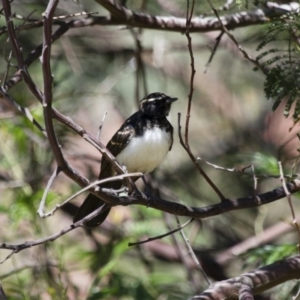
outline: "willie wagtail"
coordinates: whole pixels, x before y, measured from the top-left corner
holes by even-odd
[[[173,128],[167,119],[172,103],[177,100],[162,93],[152,93],[140,101],[140,109],[128,118],[107,144],[107,149],[115,156],[119,163],[125,166],[128,172],[138,172],[145,173],[153,171],[163,160],[172,147],[173,139]],[[83,218],[106,203],[93,194],[89,194],[75,216],[73,221],[75,222]],[[116,175],[111,163],[103,156],[101,164],[101,169],[99,177],[100,180],[106,178]],[[101,224],[106,218],[110,210],[108,204],[101,213],[85,224],[88,227],[95,227]],[[122,181],[114,181],[101,184],[101,188],[116,189],[120,189],[122,185]]]

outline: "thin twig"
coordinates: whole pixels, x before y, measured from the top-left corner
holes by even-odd
[[[205,67],[204,73],[207,73],[207,71],[215,55],[220,42],[224,34],[224,31],[222,31],[215,40],[216,40],[216,42],[212,50],[211,49],[211,54],[207,63]]]
[[[221,19],[217,10],[215,9],[210,0],[207,0],[210,6],[218,20],[222,28],[223,32],[225,32],[229,38],[233,41],[236,46],[243,55],[245,59],[246,59],[256,66],[259,69],[266,75],[267,75],[267,70],[264,69],[260,64],[257,59],[253,59],[246,51],[237,41],[234,36],[235,35],[232,35],[223,23]]]
[[[20,112],[31,122],[34,126],[46,136],[46,132],[44,128],[36,121],[30,112],[28,108],[24,107],[23,107],[13,100],[13,98],[8,95],[3,89],[4,88],[0,87],[0,94],[7,100]]]
[[[39,44],[36,48],[32,50],[24,61],[24,67],[28,68],[31,64],[39,58],[42,52],[43,46],[43,44]],[[11,88],[16,84],[22,80],[22,74],[21,70],[19,70],[5,83],[4,88],[4,90],[7,91]],[[62,25],[53,33],[52,38],[52,43],[62,36],[62,35],[68,31],[72,23],[65,23]],[[41,103],[42,101],[42,94],[38,95],[34,92],[33,93]],[[41,22],[41,25],[43,25],[43,22]]]
[[[255,169],[253,165],[251,165],[251,168],[253,177],[254,187],[253,187],[255,195],[257,195],[257,177],[255,173]]]
[[[102,128],[104,124],[105,118],[106,120],[107,112],[108,111],[105,111],[101,121],[99,125],[99,128],[97,134],[97,139],[100,140],[101,132],[102,132]]]
[[[0,249],[3,249],[12,250],[10,254],[3,259],[0,263],[1,264],[3,263],[16,253],[17,253],[25,249],[33,247],[39,245],[44,244],[51,241],[51,242],[62,236],[75,229],[84,225],[84,224],[92,219],[100,213],[105,204],[100,207],[82,219],[66,227],[60,231],[54,234],[47,237],[18,244],[10,244],[4,243],[0,244]]]
[[[142,82],[143,88],[143,95],[147,95],[148,93],[146,77],[146,72],[142,58],[142,53],[143,49],[140,36],[141,36],[141,29],[139,29],[137,33],[134,29],[130,29],[130,31],[134,39],[136,47],[135,51],[136,69],[136,77],[135,81],[136,85],[135,92],[135,96],[137,104],[137,106],[139,106],[139,102],[142,97],[141,98],[140,87],[140,82]]]
[[[164,234],[144,240],[138,242],[128,243],[128,246],[134,246],[150,242],[158,239],[162,239],[163,238],[179,231],[183,228],[190,224],[194,219],[192,218],[178,228],[170,231]]]
[[[283,170],[281,161],[278,161],[279,170],[281,175],[280,180],[286,196],[288,201],[289,207],[290,207],[293,220],[292,223],[296,229],[298,234],[298,250],[300,253],[300,228],[298,223],[297,222],[295,213],[293,205],[291,199],[291,194],[288,189],[285,182],[283,174]]]
[[[300,158],[300,152],[298,147],[297,152],[298,150],[298,155],[295,160],[293,164],[291,169],[291,173],[290,178],[294,178],[292,177],[296,175],[293,175],[296,168],[299,162]],[[299,143],[299,134],[297,134],[298,140]]]
[[[253,190],[254,196],[258,206],[260,205],[260,198],[256,195],[258,195],[257,186],[257,177],[255,173],[255,169],[254,165],[251,165],[251,168],[253,180]]]
[[[13,50],[17,58],[19,68],[21,69],[23,65],[23,57],[17,40],[16,35],[14,24],[12,18],[11,8],[9,0],[3,0],[3,8],[6,21],[7,28],[9,37],[12,44]]]
[[[180,233],[188,249],[190,256],[191,254],[192,259],[194,262],[196,266],[200,271],[201,273],[208,285],[211,285],[211,283],[210,279],[209,279],[204,271],[201,266],[198,259],[197,258],[194,251],[193,250],[190,243],[183,230],[183,228],[181,228],[181,225],[178,216],[175,216],[177,223],[178,228],[180,228]]]
[[[45,12],[43,13],[44,23],[43,49],[41,58],[43,74],[44,89],[44,93],[42,102],[44,115],[45,125],[49,142],[56,161],[59,168],[65,169],[67,163],[66,163],[56,136],[53,124],[52,111],[52,84],[53,80],[51,72],[50,58],[51,52],[51,43],[52,23],[52,19],[54,15],[55,10],[59,0],[50,0],[47,7]]]
[[[205,160],[200,157],[197,157],[197,161],[201,161],[217,170],[218,170],[235,173],[243,174],[249,176],[253,176],[253,172],[249,173],[246,172],[247,169],[252,168],[252,165],[244,166],[239,167],[241,168],[236,167],[232,168],[227,168],[217,165]],[[280,174],[276,175],[268,174],[255,174],[256,178],[280,178],[281,175]],[[284,175],[284,178],[291,179],[296,179],[299,177],[296,173],[295,175]]]
[[[190,57],[191,74],[190,81],[190,90],[188,98],[188,102],[186,116],[185,131],[184,136],[185,140],[183,140],[181,133],[181,129],[180,120],[181,115],[182,114],[178,113],[178,131],[180,142],[181,144],[188,154],[200,173],[211,186],[218,195],[222,201],[226,200],[224,196],[207,175],[198,163],[191,151],[189,143],[189,126],[190,116],[194,87],[193,88],[194,82],[194,77],[196,72],[193,52],[192,45],[192,40],[189,31],[194,8],[195,0],[193,0],[192,5],[191,12],[189,6],[189,0],[187,1],[186,20],[186,30],[185,34],[187,38],[188,42],[188,46]]]
[[[49,191],[55,179],[61,171],[61,170],[58,166],[54,171],[48,182],[43,194],[39,207],[37,213],[41,216],[39,217],[44,217],[44,212],[45,202]]]
[[[181,128],[180,121],[181,115],[182,114],[178,113],[178,131],[180,143],[186,151],[190,157],[192,161],[197,168],[199,172],[204,178],[216,193],[219,197],[221,201],[224,201],[226,198],[211,180],[204,171],[198,162],[198,160],[196,159],[191,151],[191,149],[184,143],[181,132]]]
[[[128,173],[120,175],[114,176],[100,180],[98,180],[90,184],[84,188],[77,192],[60,204],[57,204],[50,212],[46,213],[44,213],[44,206],[45,200],[42,206],[42,202],[38,211],[40,217],[45,218],[54,215],[54,214],[58,209],[66,204],[84,192],[91,189],[93,187],[97,186],[96,189],[97,190],[99,189],[98,185],[108,182],[122,180],[125,178],[130,177],[140,177],[144,174],[140,173]],[[110,192],[115,192],[113,193],[119,192],[119,191],[123,193],[124,189],[119,189],[121,190],[110,190]],[[44,195],[47,195],[45,189]],[[108,189],[103,189],[103,191],[107,190]]]
[[[198,278],[196,278],[195,273],[191,267],[190,262],[189,264],[188,256],[186,256],[185,250],[181,243],[178,240],[177,235],[173,234],[171,235],[172,243],[177,254],[184,267],[185,267],[188,278],[192,283],[195,290],[196,291],[200,290],[199,289],[199,285]],[[168,230],[171,230],[171,224],[170,220],[172,216],[168,214],[164,214],[164,219]]]
[[[4,46],[3,49],[3,55],[5,59],[6,63],[7,61],[6,68],[2,81],[2,86],[1,88],[3,89],[5,83],[6,83],[8,76],[9,70],[11,66],[11,62],[13,51],[10,51],[8,56],[7,59],[5,53],[7,42],[8,44],[9,39],[7,39],[7,41]]]
[[[19,46],[13,21],[12,21],[10,4],[8,0],[4,0],[3,3],[3,8],[4,10],[9,37],[12,44],[13,51],[15,55],[18,65],[19,69],[17,73],[18,73],[20,79],[22,77],[28,87],[31,91],[41,103],[43,96],[41,92],[34,83],[32,79],[27,70],[27,66],[24,60],[20,46]],[[7,84],[4,85],[4,89],[6,92],[7,88]]]
[[[185,130],[185,144],[189,149],[189,123],[191,115],[190,113],[191,109],[193,95],[194,87],[194,77],[196,72],[195,68],[195,64],[192,46],[192,39],[189,32],[192,17],[194,8],[195,0],[192,0],[192,7],[190,12],[189,7],[189,0],[187,1],[186,22],[186,30],[185,34],[187,38],[188,42],[188,46],[190,58],[191,73],[190,82],[190,91],[188,97],[188,101],[186,117]]]

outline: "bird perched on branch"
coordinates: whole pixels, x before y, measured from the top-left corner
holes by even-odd
[[[115,156],[119,163],[125,166],[128,172],[136,172],[147,173],[152,171],[161,164],[168,152],[171,150],[173,142],[173,128],[167,119],[172,103],[177,100],[162,93],[153,93],[140,100],[140,109],[128,118],[107,144],[107,149]],[[103,205],[105,202],[93,194],[89,194],[75,216],[73,221],[77,222]],[[99,180],[117,175],[111,164],[103,155]],[[106,205],[101,213],[86,223],[86,227],[95,227],[101,224],[106,218],[110,210],[109,205]],[[112,181],[101,184],[101,188],[113,189],[116,190],[120,189],[122,185],[122,181]]]

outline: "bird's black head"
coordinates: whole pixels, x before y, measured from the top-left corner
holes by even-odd
[[[173,98],[166,95],[162,93],[154,93],[150,94],[141,100],[140,105],[140,110],[146,115],[159,118],[161,117],[168,116],[171,106],[172,103],[177,100],[177,98]]]

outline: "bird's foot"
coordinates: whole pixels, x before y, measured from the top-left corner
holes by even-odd
[[[142,176],[143,184],[144,182],[145,190],[144,192],[147,196],[152,197],[152,195],[153,197],[151,188],[146,181],[144,176]]]

